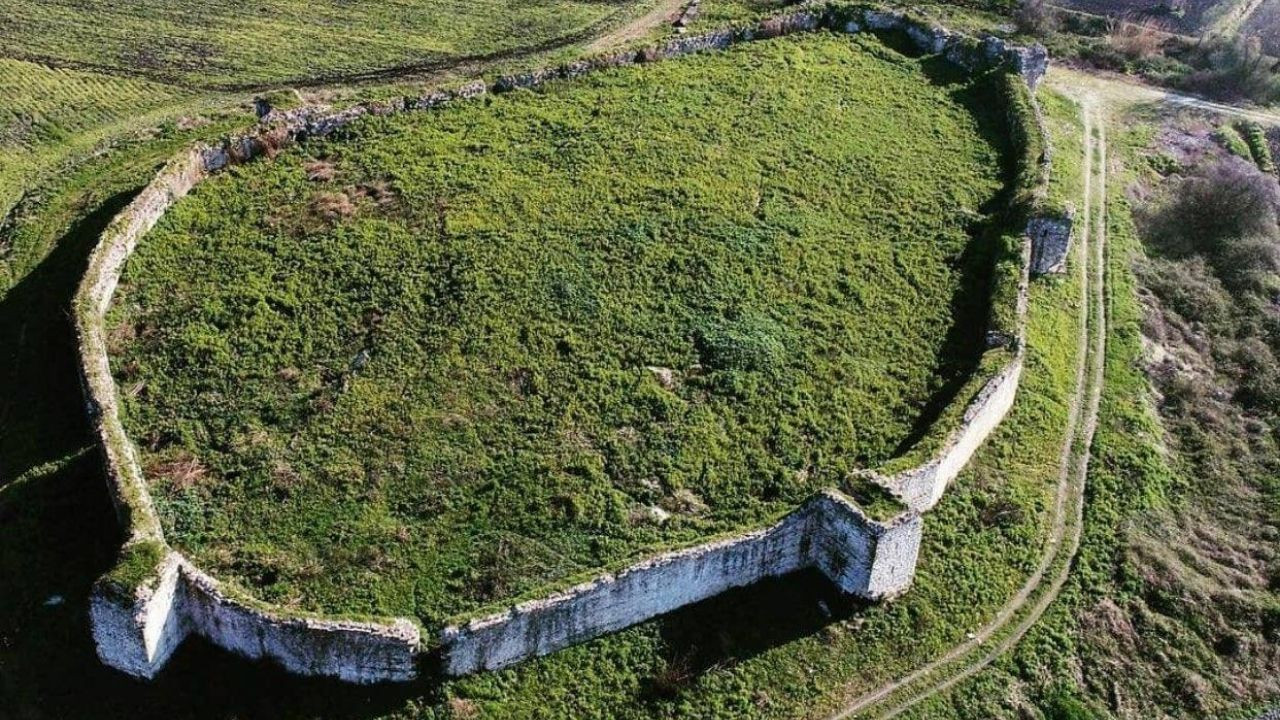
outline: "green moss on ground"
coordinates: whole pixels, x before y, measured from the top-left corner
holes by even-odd
[[[103,578],[107,588],[131,598],[136,589],[157,577],[157,570],[168,552],[167,548],[161,541],[147,540],[127,545],[122,549],[116,564]]]
[[[415,615],[430,627],[447,616],[654,550],[773,519],[856,468],[887,459],[914,436],[942,392],[975,368],[987,316],[992,243],[975,241],[1002,186],[1004,119],[978,87],[955,76],[938,59],[908,60],[870,39],[822,35],[755,43],[718,54],[611,72],[420,115],[368,120],[345,133],[344,142],[309,144],[208,182],[170,213],[131,261],[110,323],[128,431],[139,444],[172,540],[217,575],[239,580],[264,598],[324,611]]]

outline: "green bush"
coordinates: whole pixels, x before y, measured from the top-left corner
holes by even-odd
[[[1248,160],[1253,160],[1249,145],[1234,126],[1227,124],[1222,124],[1214,130],[1213,137],[1222,147],[1235,156]]]
[[[1237,124],[1249,151],[1249,156],[1257,165],[1262,172],[1275,175],[1277,168],[1272,156],[1270,145],[1263,128],[1259,123],[1252,121],[1242,121]]]
[[[716,370],[731,370],[773,372],[781,368],[786,354],[783,338],[784,330],[778,323],[766,317],[751,316],[735,321],[715,324],[698,332],[696,342],[704,366]]]
[[[1183,88],[1212,97],[1227,100],[1247,100],[1265,105],[1280,99],[1280,79],[1276,72],[1276,60],[1265,55],[1257,38],[1233,34],[1229,36],[1217,35],[1203,38],[1186,53],[1184,59],[1194,70],[1179,82]]]
[[[1104,716],[1092,710],[1070,690],[1060,689],[1047,697],[1041,706],[1045,716],[1045,720],[1101,720]]]

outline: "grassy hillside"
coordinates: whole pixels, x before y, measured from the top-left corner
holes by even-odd
[[[89,3],[67,0],[34,3],[23,0],[0,0],[0,44],[13,56],[92,66],[204,86],[222,87],[354,74],[393,66],[455,60],[534,48],[577,37],[621,19],[638,4],[624,0],[482,0],[464,3],[439,0],[401,0],[382,2],[271,0],[253,3],[231,0],[190,3],[167,0],[132,0],[116,3]]]
[[[113,318],[117,379],[126,395],[126,425],[137,442],[173,540],[216,574],[239,580],[267,599],[322,610],[414,614],[427,623],[651,550],[774,518],[818,488],[841,484],[851,469],[887,459],[918,434],[982,349],[991,244],[972,241],[1001,185],[993,118],[980,113],[972,86],[940,82],[937,63],[903,59],[873,40],[823,36],[756,43],[721,54],[619,71],[423,115],[369,121],[338,142],[311,144],[204,184],[165,218],[129,264]]]
[[[42,173],[53,164],[78,153],[83,154],[108,138],[159,120],[161,114],[196,99],[193,93],[156,83],[87,72],[53,69],[42,65],[0,57],[0,217],[4,216],[23,191],[39,184]],[[7,253],[0,243],[0,264]]]
[[[1191,252],[1175,247],[1159,220],[1178,196],[1190,195],[1189,207],[1207,206],[1191,189],[1208,168],[1227,166],[1252,192],[1225,191],[1236,198],[1261,190],[1273,200],[1252,212],[1193,213],[1223,225],[1257,223],[1265,246],[1275,246],[1276,181],[1230,157],[1214,138],[1213,124],[1190,117],[1134,109],[1116,116],[1109,216],[1111,325],[1103,402],[1088,483],[1085,535],[1074,575],[1058,602],[1014,653],[956,691],[920,708],[913,718],[1257,718],[1277,700],[1280,659],[1280,564],[1276,540],[1280,535],[1280,486],[1277,482],[1276,315],[1270,297],[1276,281],[1274,253],[1230,253],[1258,237],[1227,231],[1225,239],[1178,221],[1174,226],[1204,244]]]

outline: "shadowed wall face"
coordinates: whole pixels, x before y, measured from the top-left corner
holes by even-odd
[[[911,512],[885,524],[872,521],[841,495],[829,492],[821,493],[770,529],[665,555],[574,588],[551,598],[524,603],[505,613],[446,628],[441,638],[446,646],[446,673],[456,675],[505,667],[527,658],[543,655],[602,634],[627,627],[729,590],[808,568],[817,568],[845,592],[869,599],[882,599],[903,592],[912,581],[922,532],[922,519]]]

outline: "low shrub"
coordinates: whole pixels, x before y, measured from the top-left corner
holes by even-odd
[[[785,359],[785,349],[783,341],[783,328],[776,322],[766,317],[749,316],[732,322],[718,323],[697,331],[696,343],[703,365],[712,370],[732,370],[770,372],[780,367]]]
[[[1184,59],[1194,70],[1179,82],[1183,88],[1206,96],[1233,101],[1245,100],[1267,105],[1280,99],[1280,80],[1277,76],[1277,61],[1264,53],[1257,38],[1211,36],[1203,38],[1186,53]]]
[[[1021,0],[1014,11],[1013,16],[1014,22],[1019,32],[1043,38],[1050,36],[1057,32],[1061,24],[1059,16],[1048,0]]]
[[[1215,141],[1231,154],[1250,161],[1252,157],[1249,146],[1236,128],[1228,124],[1223,124],[1214,130],[1213,137]]]
[[[1175,181],[1155,205],[1143,208],[1139,216],[1146,234],[1153,239],[1163,251],[1179,256],[1202,252],[1211,259],[1218,256],[1226,244],[1244,238],[1277,236],[1277,214],[1280,210],[1280,189],[1274,179],[1263,174],[1249,162],[1233,157],[1217,161]]]
[[[1115,22],[1107,34],[1107,43],[1122,55],[1131,60],[1137,60],[1153,57],[1161,52],[1167,34],[1166,30],[1153,21],[1148,20],[1136,21],[1122,21]]]
[[[1265,132],[1259,123],[1252,121],[1247,120],[1239,122],[1237,127],[1248,150],[1250,156],[1261,171],[1274,175],[1277,170],[1272,154],[1269,142]]]
[[[1071,691],[1064,689],[1059,689],[1048,696],[1041,706],[1046,720],[1100,720],[1103,716],[1094,711]]]

